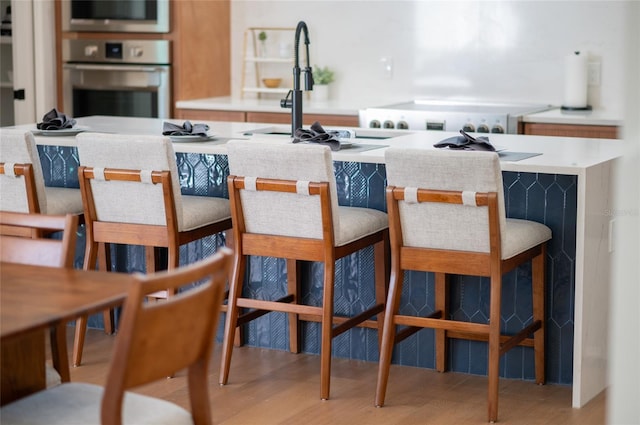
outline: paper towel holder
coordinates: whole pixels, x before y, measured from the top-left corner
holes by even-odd
[[[592,110],[592,106],[587,104],[587,99],[588,83],[586,55],[579,50],[576,50],[565,59],[565,101],[566,105],[561,105],[561,111],[588,111]],[[582,99],[584,103],[574,98],[577,96]],[[573,83],[567,86],[569,80]],[[576,94],[575,90],[579,92]]]

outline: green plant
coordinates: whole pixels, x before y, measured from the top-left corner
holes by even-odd
[[[263,42],[267,39],[267,35],[265,31],[261,31],[258,35],[258,39]]]
[[[313,72],[314,83],[319,85],[328,84],[334,81],[334,72],[327,67],[320,67],[316,65]]]

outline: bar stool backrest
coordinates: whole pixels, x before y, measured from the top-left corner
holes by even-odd
[[[420,149],[399,149],[389,148],[384,156],[387,167],[387,181],[389,186],[405,187],[405,199],[414,188],[467,192],[473,198],[473,192],[497,192],[500,229],[503,247],[504,243],[506,221],[502,177],[498,155],[492,152],[447,151]],[[478,208],[461,205],[428,202],[424,203],[400,202],[399,209],[404,246],[479,252],[489,252],[488,208]]]
[[[0,163],[5,163],[5,172],[0,175],[0,211],[7,211],[27,213],[34,212],[47,213],[47,206],[43,173],[33,133],[24,130],[12,129],[0,129]],[[36,190],[39,211],[31,211],[29,207],[28,194],[25,176],[13,175],[13,164],[31,164]]]
[[[231,141],[227,143],[230,175],[245,176],[245,184],[253,177],[298,181],[303,187],[305,182],[329,182],[335,240],[339,242],[340,233],[337,193],[330,148],[326,146],[273,143],[261,140],[257,142],[249,141]],[[306,196],[293,193],[268,192],[244,190],[240,193],[247,232],[283,236],[322,239],[322,219],[319,196]]]
[[[158,225],[166,225],[166,219],[162,184],[151,184],[151,171],[169,171],[171,175],[172,188],[174,195],[178,230],[183,228],[183,219],[180,186],[174,151],[170,139],[162,136],[101,134],[95,133],[82,133],[76,136],[80,165],[94,168],[94,173],[106,168],[111,169],[140,170],[143,178],[148,175],[149,184],[127,181],[104,181],[99,178],[91,179],[91,188],[95,202],[96,213],[99,220],[120,223],[128,223]]]

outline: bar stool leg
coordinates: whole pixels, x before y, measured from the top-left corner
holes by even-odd
[[[238,254],[236,250],[234,265],[233,276],[230,283],[225,324],[224,335],[222,349],[221,367],[219,379],[220,385],[226,385],[228,381],[233,345],[232,341],[235,341],[235,333],[238,323],[239,309],[237,305],[237,299],[241,296],[242,290],[242,285],[244,278],[244,272],[246,265],[246,256]]]
[[[534,348],[536,383],[540,385],[544,384],[546,380],[545,375],[545,300],[545,272],[546,250],[546,245],[543,245],[541,254],[532,260],[532,285],[533,307],[533,322],[540,321],[542,327],[534,333]]]
[[[333,314],[334,310],[333,305],[334,301],[335,259],[325,259],[324,266],[324,281],[322,311],[321,338],[321,400],[328,400],[330,395],[331,353],[332,349],[333,329]]]
[[[501,289],[502,283],[501,272],[493,270],[490,281],[490,307],[489,340],[488,382],[488,421],[492,423],[497,421],[498,405],[499,379],[500,345],[501,303]]]
[[[293,303],[300,303],[300,289],[301,261],[290,259],[286,259],[287,269],[287,278],[288,294],[294,294]],[[288,313],[289,339],[290,351],[293,353],[301,353],[301,328],[299,324],[299,315],[295,313]]]
[[[441,312],[441,318],[446,320],[449,316],[448,302],[449,298],[449,276],[444,273],[435,273],[435,309]],[[439,372],[446,372],[447,368],[448,348],[447,331],[443,329],[436,329],[435,332],[436,358],[436,370]]]
[[[401,298],[403,279],[404,275],[402,269],[397,271],[392,258],[392,265],[389,289],[384,320],[383,338],[380,353],[379,367],[375,400],[375,407],[382,407],[384,403],[389,375],[393,349],[395,341],[396,335],[395,316],[398,312]]]

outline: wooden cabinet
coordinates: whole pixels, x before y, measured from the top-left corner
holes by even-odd
[[[172,0],[171,5],[171,12],[172,20],[170,37],[172,41],[173,95],[173,103],[182,100],[223,96],[227,96],[231,93],[230,40],[231,27],[230,20],[230,0],[203,1],[199,0]]]
[[[270,112],[240,111],[208,110],[190,109],[176,109],[175,117],[180,119],[193,120],[216,121],[253,122],[281,124],[291,124],[291,116],[290,112]],[[354,115],[312,114],[303,114],[303,124],[309,125],[316,121],[320,122],[324,126],[326,125],[348,127],[357,127],[359,123],[358,116]]]
[[[589,125],[561,124],[535,123],[525,122],[523,126],[523,134],[534,135],[570,137],[597,138],[608,138],[613,139],[618,138],[618,128],[615,126]]]
[[[190,120],[217,121],[234,122],[246,122],[246,113],[242,111],[226,111],[191,109],[176,109],[175,117],[179,119]]]

